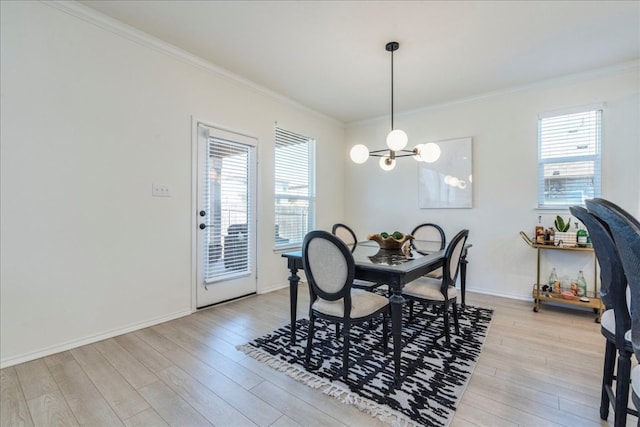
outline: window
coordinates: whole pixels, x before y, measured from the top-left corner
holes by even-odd
[[[583,205],[586,198],[600,197],[601,187],[601,137],[602,105],[583,108],[568,112],[540,114],[538,121],[538,208],[562,208],[573,205]]]
[[[304,236],[315,227],[315,141],[310,138],[276,127],[275,152],[275,249],[301,246]]]

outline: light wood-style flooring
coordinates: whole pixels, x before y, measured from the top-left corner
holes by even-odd
[[[234,347],[288,323],[288,288],[267,294],[254,296],[204,310],[183,318],[1,370],[0,426],[210,426],[380,426],[380,422],[352,407],[341,403],[246,356]],[[494,317],[479,361],[454,418],[451,426],[613,426],[613,412],[606,423],[598,418],[604,342],[592,313],[544,305],[539,313],[532,312],[532,303],[468,292],[466,303],[495,309]],[[306,316],[308,300],[306,285],[300,285],[299,317]],[[637,418],[629,416],[627,426],[636,426]]]

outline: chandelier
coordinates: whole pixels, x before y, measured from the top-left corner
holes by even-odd
[[[353,162],[359,164],[365,163],[370,156],[380,158],[379,165],[383,170],[388,171],[394,169],[396,162],[396,158],[405,157],[412,157],[417,161],[430,161],[433,157],[433,153],[427,153],[431,147],[427,147],[428,144],[420,144],[411,150],[404,149],[409,141],[407,135],[403,130],[394,128],[394,77],[393,54],[399,47],[399,42],[390,42],[385,45],[386,51],[391,52],[391,130],[387,136],[386,143],[388,148],[370,151],[364,144],[358,144],[352,147],[350,153],[350,157]]]

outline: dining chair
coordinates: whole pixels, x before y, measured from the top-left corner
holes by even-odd
[[[600,266],[600,297],[606,309],[601,316],[601,333],[606,338],[601,392],[600,415],[601,419],[607,420],[609,412],[609,404],[613,405],[615,416],[615,425],[625,425],[629,392],[629,375],[633,350],[630,337],[627,333],[631,328],[631,318],[627,295],[627,281],[614,239],[606,225],[584,208],[579,206],[574,206],[569,208],[573,216],[582,222],[586,228],[591,238],[596,257]],[[614,393],[613,383],[616,379],[616,389]],[[617,376],[614,374],[617,359]]]
[[[435,242],[436,246],[439,242],[439,250],[443,250],[446,245],[446,237],[443,229],[439,225],[432,223],[424,223],[415,227],[411,233],[414,238],[411,242],[412,248],[418,251],[433,251]],[[438,279],[442,279],[443,271],[442,267],[440,267],[426,274],[426,276]],[[429,244],[421,243],[423,242],[430,242]]]
[[[585,201],[588,211],[606,224],[614,240],[631,295],[637,294],[640,287],[640,222],[628,212],[612,202],[602,199],[589,199]],[[628,395],[628,381],[619,379],[630,378],[630,364],[625,362],[620,371],[620,362],[618,362],[619,368],[617,375],[617,386],[616,393],[621,395],[616,397],[616,414],[614,425],[624,425],[626,421],[626,414],[630,413],[638,417],[638,412],[627,406],[626,402],[618,402],[622,397],[625,387]],[[631,324],[639,324],[640,312],[631,310]],[[632,331],[628,331],[625,338],[631,342]]]
[[[349,248],[337,236],[322,230],[308,232],[303,241],[302,252],[302,263],[309,285],[310,298],[309,321],[309,327],[305,357],[305,368],[310,371],[316,318],[320,318],[333,323],[342,324],[343,351],[342,362],[342,372],[345,383],[348,379],[350,334],[352,324],[362,323],[382,315],[383,350],[386,354],[388,342],[388,332],[387,327],[390,310],[388,298],[374,293],[352,287],[355,271],[355,264],[353,256]]]
[[[604,206],[611,210],[616,211],[620,215],[633,224],[635,227],[640,228],[640,221],[635,217],[618,205],[614,203],[609,200],[601,198],[595,198],[593,199],[589,199],[589,204],[599,204]],[[588,204],[587,208],[588,210]]]
[[[437,279],[423,276],[405,285],[402,292],[403,296],[409,300],[410,313],[409,314],[409,321],[413,320],[414,302],[418,302],[424,305],[428,305],[439,306],[442,310],[443,314],[445,339],[447,344],[450,344],[449,307],[452,308],[455,329],[455,333],[459,335],[459,328],[457,304],[457,291],[455,286],[459,270],[461,257],[463,249],[469,234],[469,230],[465,229],[459,232],[451,241],[447,247],[443,259],[443,275],[441,279]]]
[[[640,364],[634,367],[631,372],[632,400],[637,410],[640,411]],[[632,316],[632,323],[631,336],[632,344],[637,361],[640,362],[640,316]],[[640,288],[635,287],[631,293],[631,308],[633,313],[640,313]]]
[[[342,240],[346,245],[350,247],[352,252],[355,248],[358,241],[354,231],[345,224],[337,223],[332,226],[332,233]],[[353,287],[367,290],[371,291],[380,286],[384,283],[377,283],[363,280],[359,279],[354,279],[353,283]]]

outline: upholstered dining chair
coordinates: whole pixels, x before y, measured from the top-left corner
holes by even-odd
[[[631,372],[632,400],[637,410],[640,411],[640,364],[634,367]],[[632,317],[632,325],[631,334],[632,344],[636,358],[640,363],[640,316],[637,315]],[[640,313],[640,289],[636,287],[631,293],[631,308],[634,313]]]
[[[349,360],[350,332],[352,324],[364,322],[382,315],[383,351],[387,352],[388,336],[387,324],[390,311],[388,299],[383,296],[360,289],[352,289],[355,269],[355,263],[351,251],[337,236],[322,230],[308,232],[303,241],[302,250],[302,261],[310,292],[309,327],[305,357],[305,367],[310,370],[316,319],[320,318],[330,322],[343,325],[342,332],[343,341],[342,372],[345,383],[348,378]]]
[[[590,210],[588,205],[594,206],[597,204],[602,205],[607,208],[616,212],[634,225],[635,227],[640,228],[640,220],[639,220],[628,212],[618,205],[614,203],[609,200],[601,198],[596,198],[592,199],[589,199],[589,203],[587,205],[587,209]]]
[[[592,241],[594,250],[600,266],[600,296],[606,309],[601,317],[601,333],[606,339],[601,393],[600,416],[605,421],[608,417],[610,403],[613,407],[615,416],[614,425],[625,425],[627,412],[633,413],[633,409],[628,410],[629,378],[633,349],[630,337],[627,332],[631,329],[631,317],[627,297],[627,281],[614,239],[606,225],[584,208],[578,206],[574,206],[569,209],[573,216],[582,222],[587,229]],[[617,375],[613,375],[617,359]],[[616,381],[616,388],[614,393],[613,384],[614,377]]]
[[[602,199],[587,199],[585,203],[589,212],[606,224],[615,242],[616,247],[624,272],[631,295],[637,294],[640,286],[640,222],[628,212],[612,202]],[[626,410],[620,409],[620,415],[616,410],[615,426],[624,425],[627,412],[638,416],[637,412],[620,402],[619,407]],[[618,371],[618,376],[616,393],[620,393],[617,388],[624,385],[628,387],[627,381],[621,381],[620,378],[630,378],[630,371]],[[631,310],[632,324],[639,324],[640,312]],[[626,336],[627,340],[631,341],[632,332],[628,331]],[[617,395],[615,399],[621,399]]]
[[[459,335],[459,329],[457,305],[457,291],[455,285],[459,270],[461,257],[470,230],[465,229],[456,234],[447,247],[443,259],[443,277],[439,279],[424,276],[405,285],[402,293],[405,298],[409,300],[410,313],[409,314],[409,321],[413,320],[414,302],[418,302],[424,305],[433,305],[442,307],[444,325],[444,331],[446,343],[450,343],[449,308],[452,308],[455,329],[455,333]]]
[[[439,225],[432,223],[424,223],[415,227],[411,233],[414,238],[411,242],[411,247],[419,251],[426,251],[433,250],[435,245],[439,243],[439,249],[442,250],[446,247],[446,237],[443,229]],[[426,276],[438,279],[442,279],[443,271],[442,267],[440,267],[430,272]],[[430,242],[427,246],[426,244],[421,242]]]
[[[631,334],[632,344],[636,358],[640,363],[640,315],[636,315],[640,312],[640,288],[636,287],[631,292],[631,309],[634,314],[637,314],[632,317],[632,325]],[[640,411],[640,364],[634,367],[631,372],[632,400],[637,410]]]
[[[355,232],[351,228],[344,224],[337,223],[332,226],[332,233],[341,239],[346,245],[350,247],[352,252],[358,242]],[[372,291],[376,288],[382,285],[382,283],[377,283],[363,280],[359,279],[354,279],[353,283],[353,287]]]

